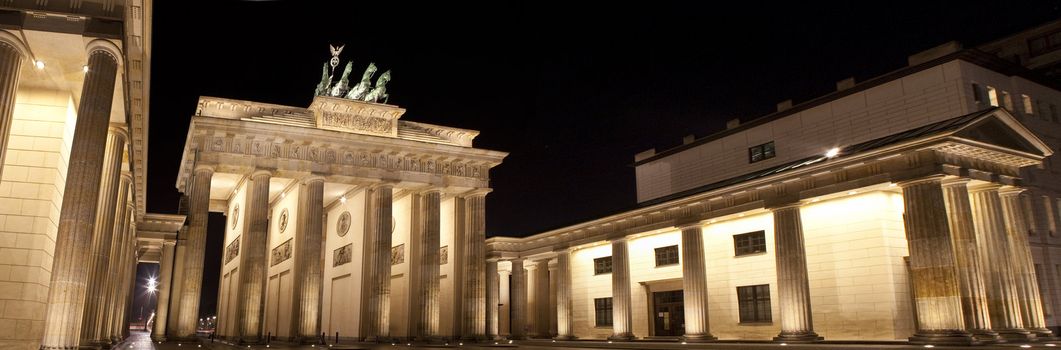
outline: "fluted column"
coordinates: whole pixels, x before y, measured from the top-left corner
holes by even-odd
[[[261,332],[264,310],[264,302],[263,298],[266,284],[268,245],[269,209],[269,187],[271,176],[270,171],[255,171],[250,177],[249,188],[247,192],[246,227],[241,245],[239,268],[239,286],[237,304],[237,325],[239,340],[243,343],[256,343],[263,340]]]
[[[631,340],[635,338],[632,332],[631,294],[628,255],[627,238],[621,238],[612,241],[612,290],[613,322],[613,334],[607,339],[616,340]]]
[[[166,332],[167,338],[176,338],[179,333],[179,322],[180,308],[182,301],[185,264],[185,257],[187,250],[187,235],[189,231],[187,224],[179,230],[174,248],[174,263],[172,273],[170,293],[169,312],[166,328]],[[187,215],[186,209],[182,214]]]
[[[296,336],[301,343],[314,342],[320,334],[319,315],[322,281],[322,267],[321,263],[323,234],[323,217],[324,213],[323,204],[324,178],[317,176],[313,176],[303,180],[304,190],[300,198],[299,223],[302,229],[295,231],[298,236],[296,270],[298,281],[295,317]]]
[[[419,268],[420,286],[418,299],[420,303],[417,313],[416,328],[416,335],[423,340],[428,340],[438,336],[439,332],[440,313],[440,258],[439,254],[441,221],[440,207],[441,193],[436,190],[422,192],[420,209],[421,231],[420,242],[422,249],[422,255]]]
[[[980,243],[977,239],[969,194],[967,186],[969,179],[953,179],[943,181],[942,185],[952,243],[961,298],[961,304],[965,328],[969,332],[975,335],[977,339],[990,341],[999,338],[998,334],[992,330],[987,297],[979,255],[978,247]]]
[[[121,127],[111,126],[108,131],[100,184],[92,245],[88,262],[90,266],[82,331],[82,343],[103,344],[107,339],[101,331],[106,297],[105,289],[111,263],[111,249],[113,237],[119,233],[114,230],[115,219],[120,213],[126,197],[118,195],[128,191],[128,182],[121,181],[121,173],[122,158],[126,144],[127,134]]]
[[[909,248],[909,260],[918,327],[911,341],[917,343],[955,343],[968,344],[973,341],[972,335],[966,332],[962,310],[960,286],[957,266],[946,209],[941,177],[931,177],[901,184],[903,191],[905,229]]]
[[[118,301],[118,315],[115,320],[115,328],[114,337],[118,343],[128,336],[128,315],[131,307],[132,299],[132,292],[135,285],[135,274],[137,262],[137,243],[135,239],[135,223],[131,216],[129,216],[129,223],[125,226],[126,246],[123,257],[119,259],[120,263],[119,266],[122,270],[122,284],[120,297]],[[132,213],[134,208],[129,204],[128,212]]]
[[[1012,273],[1015,281],[1020,310],[1024,328],[1039,337],[1053,337],[1052,331],[1046,328],[1040,293],[1035,271],[1033,258],[1028,241],[1029,225],[1026,219],[1021,194],[1025,189],[1011,186],[1006,186],[999,191],[1004,215]]]
[[[366,341],[385,341],[389,339],[390,284],[392,232],[392,208],[393,184],[380,184],[368,190],[368,216],[366,220],[366,261],[366,275],[367,303],[363,312]]]
[[[0,30],[0,177],[2,177],[3,167],[13,116],[15,101],[23,60],[27,55],[21,42],[18,38]]]
[[[570,340],[575,338],[572,327],[572,298],[571,253],[571,249],[562,249],[557,252],[557,334],[556,339],[561,340]]]
[[[55,247],[49,292],[47,312],[45,319],[41,349],[72,349],[79,345],[81,325],[83,320],[89,265],[85,262],[92,243],[107,129],[109,122],[117,70],[120,58],[110,49],[96,48],[89,52],[88,65],[89,71],[85,74],[69,158]]]
[[[159,269],[159,279],[155,320],[151,338],[156,341],[165,341],[169,310],[169,306],[172,278],[172,274],[174,258],[175,241],[163,241],[162,251]]]
[[[209,199],[212,175],[214,171],[212,167],[204,166],[199,166],[194,169],[191,181],[188,202],[189,206],[187,236],[185,240],[185,252],[182,260],[183,264],[180,304],[180,313],[178,317],[178,330],[176,337],[183,339],[194,339],[196,335],[196,328],[198,323],[199,301],[201,293],[205,245],[207,230]]]
[[[464,280],[463,297],[463,314],[462,339],[471,340],[480,340],[485,338],[486,315],[485,256],[485,197],[488,191],[483,190],[465,195],[465,241],[463,274]]]
[[[110,259],[113,263],[108,270],[105,298],[102,307],[101,330],[102,338],[113,342],[119,340],[118,318],[120,310],[121,294],[125,281],[122,275],[122,259],[126,257],[125,251],[128,250],[129,238],[126,234],[130,221],[130,215],[134,214],[125,203],[129,197],[128,191],[123,191],[119,198],[120,203],[116,212],[116,217],[113,227],[113,235],[110,255]],[[120,180],[125,182],[124,186],[129,189],[131,185],[131,174],[124,171]]]
[[[509,338],[511,334],[511,311],[512,299],[510,279],[511,271],[498,270],[498,275],[499,292],[498,299],[499,309],[498,316],[499,320],[498,325],[498,333],[500,338]]]
[[[511,317],[510,334],[512,339],[526,339],[527,301],[527,280],[526,271],[523,257],[511,260],[512,267],[511,296],[510,307]]]
[[[708,306],[708,295],[705,265],[704,248],[702,229],[699,224],[681,227],[682,240],[681,245],[682,251],[681,260],[683,283],[685,333],[684,339],[688,341],[708,341],[717,339],[710,332]]]
[[[974,222],[977,238],[980,243],[979,254],[987,297],[992,328],[1004,338],[1015,339],[1027,339],[1031,334],[1023,328],[1015,277],[1012,273],[1011,261],[1001,200],[998,191],[1000,186],[991,184],[970,188],[970,196]]]
[[[549,260],[545,260],[538,260],[535,264],[532,274],[533,278],[534,308],[533,314],[534,324],[533,332],[531,338],[549,338],[549,273],[548,264]]]
[[[773,340],[786,342],[801,341],[815,341],[823,339],[813,329],[813,325],[803,232],[799,204],[789,205],[773,209],[775,252],[778,294],[780,301],[779,305],[781,324],[781,333]]]
[[[485,273],[486,285],[486,317],[485,334],[487,340],[497,339],[499,334],[498,329],[498,296],[499,292],[498,273],[498,261],[494,259],[486,261],[486,269]]]

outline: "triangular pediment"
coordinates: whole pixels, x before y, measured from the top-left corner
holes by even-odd
[[[955,131],[952,136],[1019,152],[1046,157],[1054,152],[1034,134],[1003,109],[998,109],[994,112],[987,114],[975,121]]]

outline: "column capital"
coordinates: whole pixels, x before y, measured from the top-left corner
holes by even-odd
[[[969,178],[957,177],[947,177],[941,181],[942,186],[946,187],[959,186],[966,186],[973,180]]]
[[[417,190],[418,193],[422,194],[437,193],[441,195],[444,191],[444,187],[432,185],[431,185],[424,187]]]
[[[987,191],[996,191],[1000,190],[1003,186],[999,184],[995,183],[983,183],[968,187],[969,193],[975,193]]]
[[[480,196],[484,197],[491,192],[492,192],[492,188],[477,188],[470,191],[461,194],[462,197],[471,197]]]
[[[1027,189],[1022,187],[1012,186],[1001,186],[999,189],[999,196],[1018,196],[1026,191]]]
[[[0,30],[0,44],[5,44],[12,47],[17,52],[25,59],[30,57],[29,52],[26,46],[18,36],[8,31],[4,30]]]
[[[681,224],[675,226],[681,231],[694,228],[702,230],[703,224],[702,222],[698,221],[694,222],[692,222]]]
[[[303,177],[300,179],[301,183],[305,184],[309,184],[315,182],[324,182],[325,178],[322,176],[314,173]]]
[[[901,187],[905,187],[927,183],[935,182],[940,184],[946,176],[942,174],[936,174],[913,179],[898,181],[895,182],[897,186]]]
[[[120,174],[120,180],[128,182],[131,182],[133,179],[132,173],[129,171],[122,171]]]
[[[120,135],[127,139],[130,137],[129,133],[123,125],[118,123],[111,123],[108,128],[108,134]]]
[[[800,201],[791,202],[787,203],[773,205],[765,208],[766,209],[772,212],[789,209],[797,209],[801,207],[804,203]]]
[[[103,39],[96,39],[89,42],[86,46],[86,51],[90,56],[97,52],[105,54],[111,57],[119,66],[123,66],[123,56],[120,48],[109,40]]]
[[[267,169],[257,168],[249,174],[249,177],[253,178],[263,176],[267,176],[272,177],[275,170],[271,169]]]
[[[211,174],[215,173],[216,168],[214,165],[202,164],[197,164],[194,168],[194,173],[197,174],[204,172],[208,172]]]
[[[628,237],[624,235],[624,236],[607,239],[610,244],[613,243],[617,243],[622,242],[624,243],[629,241]]]
[[[171,240],[167,239],[162,242],[163,247],[167,246],[171,246],[171,247],[176,245],[176,240]]]

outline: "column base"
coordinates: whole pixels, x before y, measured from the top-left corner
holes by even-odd
[[[475,342],[482,342],[488,340],[490,340],[484,335],[464,335],[459,338],[459,341],[464,342],[474,343]]]
[[[522,335],[509,335],[508,339],[513,340],[524,340],[528,339],[526,336]]]
[[[718,338],[710,334],[686,334],[679,339],[684,342],[693,342],[697,343],[702,342],[712,342],[717,340]]]
[[[988,329],[974,329],[969,331],[973,336],[976,341],[984,343],[1003,343],[1005,342],[998,333],[992,330]]]
[[[938,345],[975,345],[979,343],[970,332],[959,331],[942,331],[938,332],[933,332],[917,333],[913,336],[909,338],[909,342],[913,344]]]
[[[777,336],[772,339],[776,342],[795,343],[802,343],[817,342],[825,339],[812,331],[808,332],[790,333],[783,332]]]
[[[1024,329],[997,329],[995,330],[1001,338],[1007,341],[1030,341],[1035,340],[1036,334]]]
[[[1035,335],[1037,341],[1055,341],[1059,339],[1057,335],[1053,333],[1050,329],[1044,328],[1034,328],[1028,330]]]
[[[614,334],[608,337],[607,339],[611,341],[630,341],[636,339],[636,338],[632,333],[626,332],[628,333],[622,333]]]
[[[556,340],[565,341],[569,341],[577,339],[578,338],[572,335],[558,335],[552,339]]]
[[[158,337],[152,336],[151,339],[155,342],[166,342],[167,340],[167,338],[163,335],[159,336],[156,336]]]
[[[375,343],[388,343],[392,342],[393,339],[389,337],[381,336],[369,336],[364,339],[364,342]]]

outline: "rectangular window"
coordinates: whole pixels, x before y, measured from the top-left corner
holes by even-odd
[[[613,325],[612,308],[612,298],[594,298],[595,314],[595,323],[596,327],[610,327]]]
[[[775,151],[774,144],[772,141],[767,143],[759,145],[749,148],[749,159],[750,163],[755,163],[767,159],[775,157]]]
[[[606,274],[612,272],[612,256],[604,257],[594,259],[594,275]]]
[[[765,230],[735,235],[733,236],[734,242],[735,256],[739,256],[766,252]]]
[[[737,287],[739,314],[739,323],[753,323],[772,322],[769,285],[763,285],[743,286]]]
[[[1024,111],[1025,114],[1032,115],[1035,113],[1034,110],[1034,106],[1031,98],[1027,95],[1022,95],[1022,99],[1023,103]]]
[[[978,103],[982,103],[984,100],[983,92],[978,84],[975,83],[971,84],[971,85],[973,92],[974,102]]]
[[[1003,105],[1006,110],[1011,112],[1015,112],[1013,104],[1013,102],[1009,93],[1005,91],[1002,91],[1002,99]]]
[[[657,267],[661,266],[677,264],[679,263],[679,250],[677,244],[672,246],[663,247],[659,248],[655,248],[655,259]]]
[[[1054,123],[1059,122],[1059,116],[1058,114],[1056,105],[1052,104],[1050,104],[1050,111],[1051,119]]]
[[[990,105],[993,106],[998,107],[999,105],[999,97],[996,89],[990,86],[986,86],[987,92],[987,96],[989,100]]]

